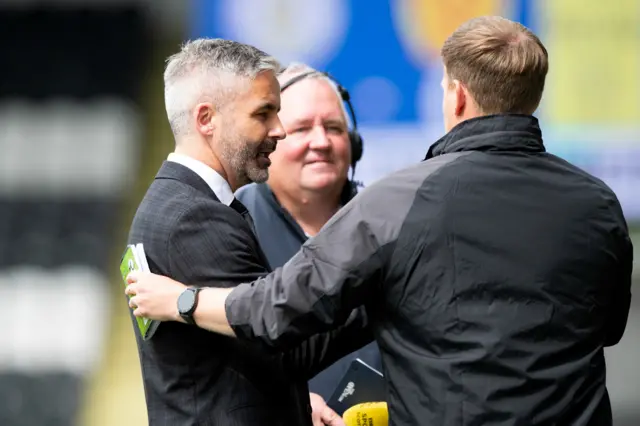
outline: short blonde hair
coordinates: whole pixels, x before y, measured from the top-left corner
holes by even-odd
[[[457,80],[465,85],[484,114],[515,113],[532,114],[540,104],[548,70],[548,52],[538,37],[527,28],[519,23],[498,16],[476,17],[464,23],[445,41],[441,51],[443,62],[450,81]]]

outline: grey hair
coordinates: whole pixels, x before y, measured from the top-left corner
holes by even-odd
[[[252,46],[230,40],[202,38],[184,43],[179,52],[169,57],[164,74],[164,83],[165,107],[171,128],[175,136],[188,134],[190,130],[191,111],[196,104],[205,100],[212,102],[217,110],[223,108],[237,93],[234,79],[253,79],[263,71],[277,72],[280,68],[280,64],[275,58]]]
[[[306,64],[298,62],[291,62],[289,65],[279,71],[277,78],[281,86],[296,77],[303,74],[310,73],[305,79],[320,79],[326,81],[332,88],[335,91],[336,95],[340,101],[341,110],[347,124],[352,125],[349,115],[347,113],[341,94],[335,81],[328,77],[322,72]]]

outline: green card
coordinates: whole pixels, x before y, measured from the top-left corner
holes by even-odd
[[[121,259],[120,270],[125,289],[127,285],[126,278],[131,271],[138,271],[149,272],[146,256],[142,243],[134,245],[128,245]],[[136,317],[138,327],[143,340],[149,340],[157,328],[159,322],[144,318]]]

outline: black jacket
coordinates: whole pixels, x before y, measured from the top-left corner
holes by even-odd
[[[256,283],[239,285],[227,299],[226,312],[233,329],[240,339],[261,342],[267,348],[285,348],[342,320],[356,306],[366,304],[383,357],[391,425],[559,425],[610,425],[612,415],[607,393],[603,347],[616,344],[624,333],[630,302],[632,247],[621,208],[615,194],[600,180],[545,151],[537,120],[532,116],[506,115],[477,118],[461,123],[430,148],[426,161],[395,173],[366,188],[344,208],[284,266]]]
[[[236,192],[236,197],[247,207],[254,221],[259,242],[272,268],[280,267],[296,254],[308,238],[302,229],[293,218],[280,204],[267,184],[251,184],[245,186]],[[382,370],[380,353],[376,343],[373,342],[344,357],[314,377],[309,382],[309,391],[319,394],[326,400],[330,398],[349,367],[352,360],[359,358],[377,370]],[[351,183],[347,182],[346,188],[343,192],[343,199],[346,204],[352,197]],[[367,315],[363,308],[353,315]],[[370,335],[369,331],[363,330],[365,334]],[[365,319],[362,324],[367,324]]]
[[[142,341],[135,326],[150,426],[252,426],[258,424],[270,426],[311,425],[310,408],[306,380],[347,353],[362,345],[362,324],[353,323],[354,333],[347,326],[330,333],[317,335],[286,353],[267,356],[254,346],[192,326],[176,322],[163,322],[149,341]],[[143,243],[151,271],[192,285],[230,287],[262,276],[269,272],[268,264],[248,223],[238,211],[219,202],[212,190],[197,174],[177,163],[165,162],[144,197],[133,220],[128,243]]]

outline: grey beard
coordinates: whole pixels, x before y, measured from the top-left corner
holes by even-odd
[[[260,183],[265,182],[268,178],[268,170],[258,167],[257,158],[257,153],[237,138],[230,139],[223,142],[222,158],[230,167],[230,173],[233,173],[238,186],[241,186],[253,182]]]

